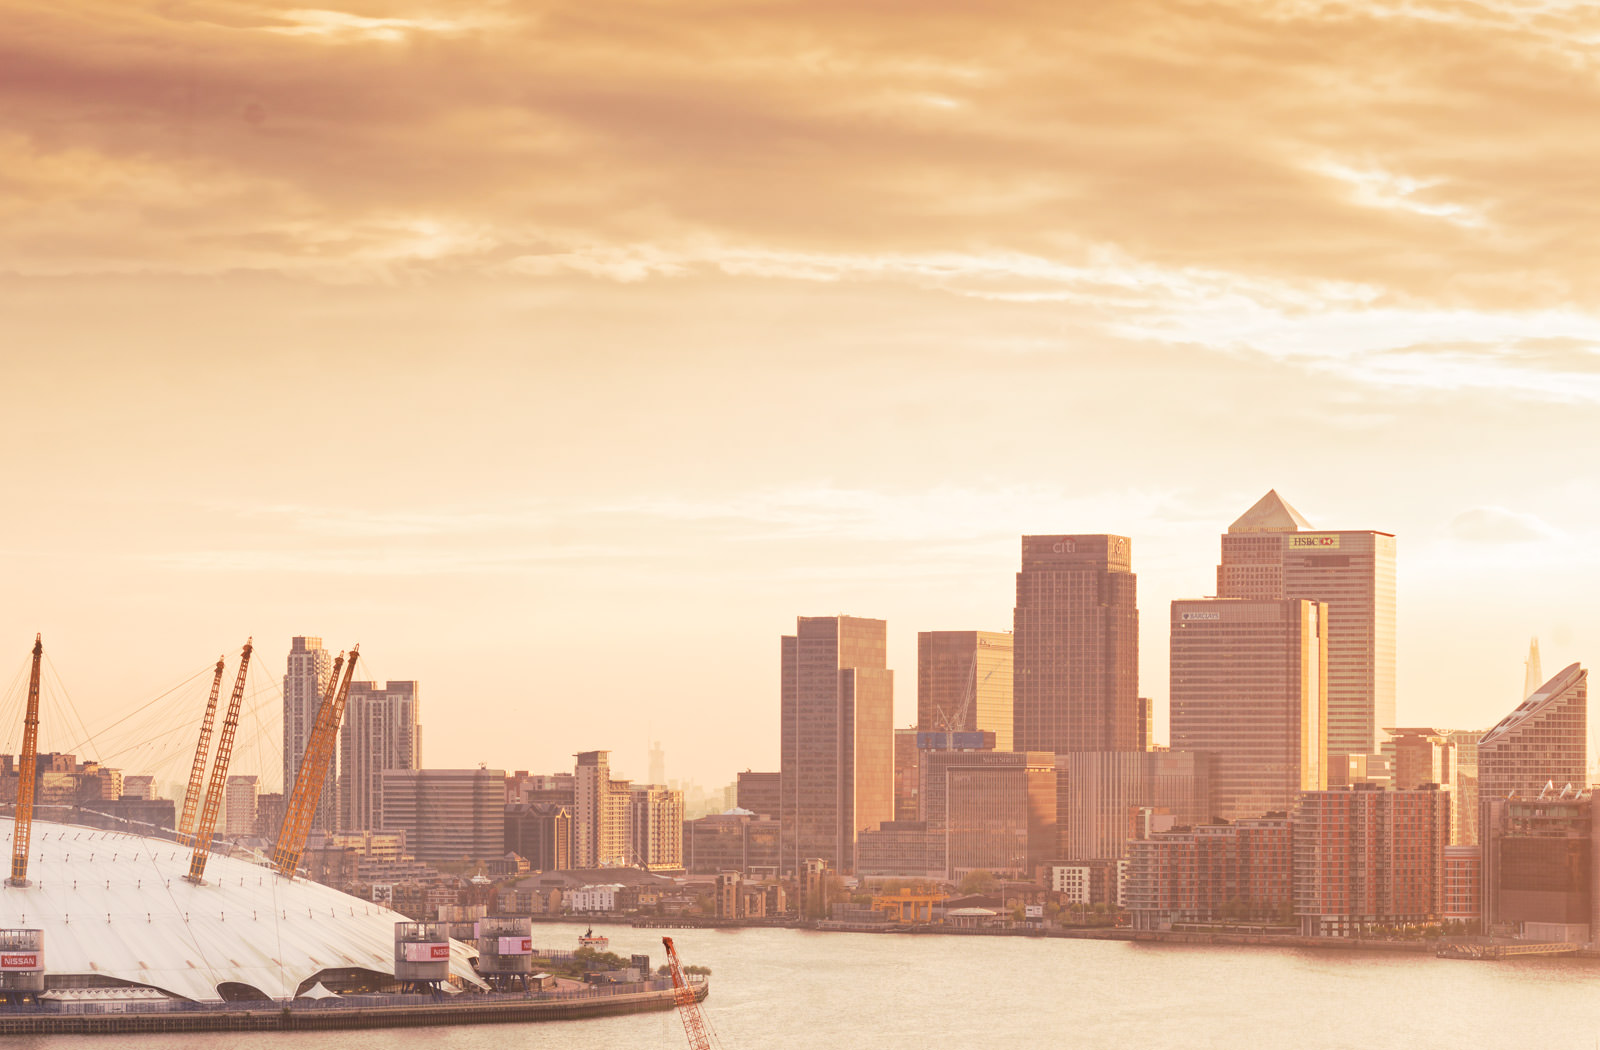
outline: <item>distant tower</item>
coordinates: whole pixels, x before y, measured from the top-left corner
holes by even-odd
[[[1539,688],[1543,682],[1537,636],[1530,638],[1529,653],[1525,663],[1524,699],[1531,697]]]
[[[319,637],[298,636],[293,638],[282,685],[283,709],[283,793],[287,798],[292,792],[331,669],[332,659]],[[330,762],[313,823],[315,830],[332,831],[336,829],[338,810],[337,777],[334,763]]]
[[[648,783],[655,785],[666,786],[667,782],[665,772],[665,756],[660,741],[655,741],[649,746]]]

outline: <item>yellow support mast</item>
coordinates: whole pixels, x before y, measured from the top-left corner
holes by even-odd
[[[184,877],[193,884],[202,884],[204,872],[225,789],[226,776],[237,726],[253,644],[252,638],[243,647],[241,661],[220,735],[216,758],[212,771],[203,809],[194,836],[190,872]]]
[[[340,680],[340,662],[336,659],[330,680],[308,739],[302,761],[272,857],[272,863],[279,873],[293,880],[295,876],[319,801],[328,766],[331,760],[359,652],[359,645],[353,647],[344,666],[344,678]]]
[[[7,881],[8,886],[28,886],[27,871],[31,841],[31,832],[37,759],[38,716],[42,651],[42,635],[38,634],[32,652],[32,664],[25,718],[25,728],[14,822],[14,843],[11,874]]]
[[[224,674],[224,658],[219,657],[201,729],[183,805],[183,810],[178,829],[178,840],[180,844],[189,845],[194,841],[193,833],[205,783],[205,769],[220,689]]]

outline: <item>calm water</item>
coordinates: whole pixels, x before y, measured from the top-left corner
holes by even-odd
[[[704,1006],[724,1050],[907,1050],[1003,1047],[1009,1050],[1293,1047],[1297,1050],[1553,1048],[1595,1049],[1600,1031],[1600,962],[1554,959],[1484,963],[1404,954],[1132,945],[1114,942],[961,937],[824,934],[786,930],[670,931],[685,962],[712,966],[712,995]],[[7,1041],[11,1046],[134,1048],[325,1050],[387,1050],[399,1046],[449,1050],[684,1050],[687,1045],[679,1020],[670,1012],[547,1024],[292,1034],[62,1038]],[[598,926],[617,953],[648,952],[655,963],[664,960],[658,931]],[[574,944],[582,926],[536,925],[535,942],[543,947]]]

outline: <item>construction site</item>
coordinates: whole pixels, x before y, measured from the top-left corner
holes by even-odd
[[[298,1030],[547,1021],[677,1008],[695,1047],[707,1028],[698,1006],[710,989],[705,975],[685,975],[670,938],[664,940],[668,962],[658,975],[640,955],[634,968],[596,984],[554,975],[540,967],[560,951],[534,946],[527,917],[489,916],[467,925],[415,921],[384,906],[308,880],[299,866],[359,654],[357,646],[335,662],[271,858],[212,854],[253,645],[245,643],[224,708],[225,660],[218,660],[201,722],[177,840],[35,819],[34,794],[38,751],[42,639],[32,649],[14,810],[0,825],[11,848],[11,869],[0,895],[0,1035],[123,1032]]]

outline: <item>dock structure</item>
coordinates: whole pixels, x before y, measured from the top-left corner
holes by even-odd
[[[0,1010],[0,1036],[37,1035],[331,1030],[554,1021],[672,1009],[676,1000],[671,980],[652,981],[588,990],[519,995],[476,995],[467,993],[447,999],[416,995],[337,1000],[256,1001],[221,1004],[186,1004],[183,1008],[154,1009],[112,1013],[63,1013],[48,1009]],[[710,990],[705,978],[691,979],[696,1001],[704,1001]]]
[[[1574,954],[1582,950],[1579,945],[1566,942],[1516,942],[1492,944],[1451,944],[1440,948],[1436,954],[1442,958],[1491,960],[1519,956],[1544,956]]]

